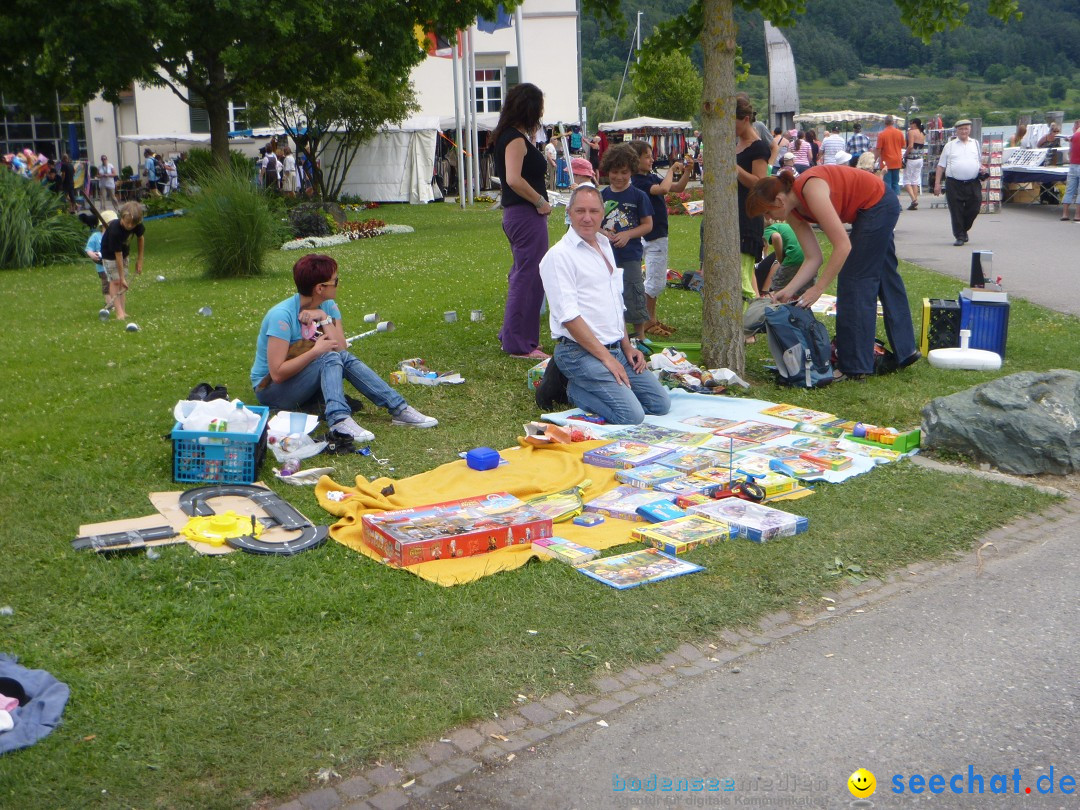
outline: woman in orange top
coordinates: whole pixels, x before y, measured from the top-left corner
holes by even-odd
[[[823,262],[823,254],[810,224],[817,223],[833,245],[832,253],[815,283],[794,300],[797,306],[810,307],[837,278],[837,318],[836,323],[837,379],[861,379],[874,372],[874,342],[876,331],[876,303],[881,300],[888,339],[902,369],[919,360],[906,290],[898,271],[893,231],[901,210],[896,194],[886,194],[883,181],[875,175],[846,166],[824,165],[809,169],[796,178],[784,173],[758,181],[746,200],[748,216],[767,214],[775,220],[787,220],[804,251],[805,261],[790,283],[773,297],[779,302],[789,302],[803,285],[813,280]],[[852,225],[850,237],[843,225]]]

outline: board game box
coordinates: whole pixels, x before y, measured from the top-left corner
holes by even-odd
[[[745,442],[758,443],[763,443],[786,435],[790,432],[790,428],[751,420],[748,420],[717,431],[717,435],[731,437]]]
[[[727,462],[727,454],[701,448],[694,448],[681,451],[674,451],[660,460],[658,464],[671,468],[683,474],[687,474],[711,466],[715,466]]]
[[[696,513],[687,516],[653,524],[633,531],[632,538],[668,554],[677,555],[684,553],[700,546],[728,540],[737,534],[731,525],[701,514]]]
[[[667,555],[653,548],[648,548],[591,561],[576,567],[578,571],[609,586],[620,590],[704,570],[702,566]]]
[[[532,542],[532,548],[536,551],[572,565],[577,565],[594,559],[599,556],[599,551],[589,547],[580,545],[560,537],[541,538]]]
[[[671,449],[693,447],[698,445],[707,440],[711,435],[706,432],[682,431],[666,427],[646,423],[630,427],[608,434],[608,438],[638,442]]]
[[[823,469],[835,471],[843,470],[849,467],[853,464],[853,460],[851,456],[839,452],[822,450],[802,453],[799,458],[819,466]]]
[[[586,512],[592,512],[604,515],[608,517],[637,522],[642,522],[646,519],[636,511],[640,506],[660,500],[674,502],[674,495],[656,490],[644,490],[626,485],[621,485],[605,493],[585,504],[584,508]]]
[[[727,523],[732,526],[738,536],[756,542],[764,542],[775,538],[789,536],[805,532],[809,526],[807,518],[789,513],[772,507],[736,498],[725,498],[711,503],[693,506],[689,509],[691,513]]]
[[[502,492],[411,508],[362,515],[362,529],[364,542],[393,564],[404,566],[435,560],[478,555],[507,546],[525,544],[552,536],[552,521],[508,493]]]
[[[643,489],[653,489],[665,482],[679,477],[683,474],[678,470],[659,463],[653,463],[633,468],[616,470],[615,475],[616,480],[627,485]]]
[[[622,439],[584,453],[583,458],[584,463],[599,467],[622,469],[626,469],[640,466],[654,462],[670,452],[670,448],[664,448],[634,440]]]
[[[719,484],[691,475],[670,480],[658,486],[656,491],[667,493],[678,496],[698,494],[710,497],[719,487]]]
[[[835,421],[837,417],[833,414],[799,407],[788,404],[777,404],[761,410],[761,414],[795,422],[810,424],[821,424]]]

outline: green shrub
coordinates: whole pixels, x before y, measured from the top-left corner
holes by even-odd
[[[183,160],[176,161],[178,178],[183,185],[199,184],[199,178],[205,174],[217,172],[219,167],[211,151],[207,149],[192,149]],[[231,149],[229,153],[230,166],[239,173],[249,178],[254,178],[256,171],[254,161],[240,152]]]
[[[249,277],[262,273],[265,253],[290,237],[282,222],[282,210],[275,199],[258,191],[246,170],[242,173],[232,168],[224,171],[212,170],[199,176],[199,190],[192,199],[189,211],[195,222],[199,238],[197,254],[209,277]]]
[[[28,180],[11,172],[3,171],[0,175],[0,269],[25,268],[60,261],[69,261],[79,256],[89,234],[85,226],[76,218],[66,213],[66,206],[60,197],[36,181]]]
[[[153,216],[187,208],[191,203],[191,199],[188,195],[176,192],[164,196],[156,195],[147,196],[143,201],[145,209],[145,216]]]
[[[294,238],[300,238],[331,235],[336,232],[336,224],[332,216],[330,216],[321,203],[312,203],[308,202],[292,207],[288,213],[289,225]]]

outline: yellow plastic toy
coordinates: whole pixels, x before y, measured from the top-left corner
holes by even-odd
[[[221,546],[230,538],[249,536],[257,538],[263,533],[264,527],[254,516],[240,515],[231,509],[221,514],[190,518],[181,533],[189,540],[205,543],[214,546]]]

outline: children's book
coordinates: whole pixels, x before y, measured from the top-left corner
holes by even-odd
[[[633,468],[616,470],[615,475],[616,480],[627,485],[643,489],[654,489],[664,482],[680,477],[682,473],[678,470],[659,463],[653,463]]]
[[[632,531],[632,538],[672,555],[682,554],[699,546],[727,540],[737,534],[728,523],[715,520],[701,514],[694,514],[654,524]]]
[[[648,548],[591,561],[576,567],[578,571],[616,589],[620,590],[704,570],[702,566],[665,554],[653,548]]]
[[[656,446],[671,449],[697,446],[709,438],[709,433],[688,431],[683,431],[652,424],[644,423],[608,434],[608,437],[617,440],[625,440],[650,444]]]
[[[532,542],[532,549],[572,565],[577,565],[594,559],[599,556],[599,550],[577,544],[560,537],[553,537],[536,540]]]
[[[585,504],[585,512],[593,512],[614,518],[637,522],[644,522],[645,518],[637,512],[638,507],[660,500],[674,501],[674,495],[655,490],[644,490],[626,485],[621,485],[605,493]]]
[[[734,474],[734,469],[724,465],[705,468],[691,473],[691,477],[698,478],[712,484],[716,487],[727,487],[731,480]]]
[[[748,442],[760,444],[787,435],[791,428],[751,420],[747,420],[717,432],[718,435],[726,436]]]
[[[600,467],[624,469],[640,466],[654,462],[670,452],[670,448],[664,448],[634,440],[622,439],[586,452],[583,456],[584,463]]]
[[[822,451],[805,452],[801,454],[800,458],[806,461],[819,466],[823,469],[827,470],[838,471],[846,469],[852,465],[853,461],[851,456],[839,452],[822,450]]]
[[[836,415],[786,404],[779,404],[764,409],[759,412],[763,414],[794,422],[809,424],[822,424],[836,420]]]
[[[683,517],[687,514],[683,509],[668,501],[655,501],[638,507],[637,512],[645,518],[649,523],[658,523],[672,520]]]
[[[853,428],[855,423],[853,421],[840,419],[839,418],[831,421],[818,424],[816,423],[796,423],[792,428],[801,433],[839,438],[846,432],[850,432]]]
[[[697,416],[692,416],[681,420],[682,423],[705,428],[714,432],[730,426],[736,424],[738,420],[734,420],[717,417]]]
[[[706,467],[719,465],[722,460],[725,464],[727,460],[726,455],[702,448],[696,448],[683,451],[674,451],[662,459],[658,464],[671,468],[681,473],[687,474]]]
[[[800,457],[793,458],[771,459],[770,464],[772,469],[785,475],[798,478],[820,478],[824,467]]]
[[[691,507],[690,513],[729,523],[740,537],[757,542],[764,542],[775,538],[798,534],[806,531],[808,527],[807,518],[789,513],[772,507],[736,498],[726,498],[721,500]]]
[[[749,442],[739,439],[721,434],[715,434],[699,445],[699,449],[705,449],[729,455],[744,449],[756,446],[757,442]]]
[[[676,496],[683,495],[700,494],[709,497],[720,486],[715,482],[709,481],[692,475],[686,476],[681,476],[661,484],[656,488],[658,492],[669,493]]]

